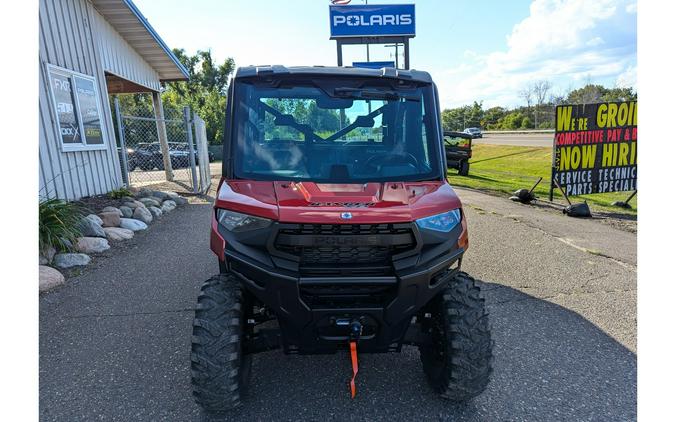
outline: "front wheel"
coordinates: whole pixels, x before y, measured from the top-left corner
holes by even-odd
[[[422,318],[422,328],[431,335],[431,344],[419,347],[424,371],[430,384],[442,397],[455,402],[465,402],[478,395],[486,389],[492,370],[492,343],[487,311],[484,305],[484,299],[480,297],[480,290],[475,284],[474,279],[464,272],[459,272],[449,284],[445,291],[434,299],[424,311],[431,318]]]
[[[243,353],[243,344],[248,303],[238,281],[232,274],[221,274],[211,278],[203,284],[197,303],[193,325],[191,362],[193,393],[196,402],[208,414],[218,414],[234,408],[241,404],[241,397],[249,384],[251,369],[251,355]]]

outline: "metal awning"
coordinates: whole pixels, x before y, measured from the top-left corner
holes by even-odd
[[[128,44],[132,46],[159,75],[161,81],[187,80],[189,75],[187,70],[164,42],[131,0],[90,0],[96,9],[125,40]]]

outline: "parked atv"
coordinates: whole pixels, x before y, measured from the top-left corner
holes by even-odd
[[[427,72],[380,69],[268,66],[239,68],[229,88],[222,177],[212,215],[210,245],[219,262],[220,273],[203,284],[195,312],[192,346],[192,382],[197,403],[208,413],[218,413],[239,405],[250,380],[253,354],[279,348],[286,354],[317,354],[348,350],[353,366],[349,387],[354,398],[359,353],[400,352],[404,344],[419,347],[422,367],[432,387],[444,398],[462,403],[485,391],[492,369],[492,340],[483,298],[473,277],[461,271],[462,258],[468,247],[467,225],[461,202],[444,177],[446,166],[436,86]]]
[[[469,160],[472,156],[472,141],[473,137],[471,134],[463,132],[445,131],[443,134],[446,158],[448,168],[454,168],[458,170],[458,174],[462,176],[468,176],[470,167]]]

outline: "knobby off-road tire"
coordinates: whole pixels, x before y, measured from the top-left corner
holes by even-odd
[[[469,174],[470,165],[468,161],[462,161],[460,165],[458,174],[461,176],[468,176]]]
[[[245,392],[250,378],[251,356],[243,354],[242,346],[247,306],[238,280],[232,274],[221,274],[211,278],[203,284],[197,303],[193,327],[191,362],[193,393],[195,400],[207,414],[219,414],[241,405],[241,397]]]
[[[422,323],[431,332],[432,346],[420,346],[420,353],[424,371],[431,386],[443,397],[455,402],[464,402],[482,393],[487,386],[492,370],[492,349],[493,345],[487,313],[484,304],[484,299],[480,297],[480,290],[475,284],[474,279],[464,272],[459,272],[444,291],[430,303],[427,309],[431,314],[431,319]]]

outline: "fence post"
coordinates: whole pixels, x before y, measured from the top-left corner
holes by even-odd
[[[171,160],[167,138],[166,125],[161,97],[160,93],[156,91],[153,91],[152,96],[155,117],[159,142],[162,154],[166,180],[169,181],[173,181],[174,177]]]
[[[120,153],[122,177],[124,184],[128,187],[130,184],[129,180],[128,167],[127,151],[125,143],[125,139],[123,122],[122,117],[119,106],[119,100],[117,94],[114,97],[114,106],[117,122],[118,131],[119,137],[118,137],[121,155]]]
[[[184,121],[187,133],[187,140],[189,155],[189,159],[192,172],[191,171],[193,190],[194,193],[198,193],[199,190],[197,181],[196,166],[194,152],[193,138],[192,131],[192,123],[190,119],[190,108],[186,106],[183,109]]]
[[[198,163],[205,163],[198,166],[199,170],[199,177],[200,193],[206,193],[211,185],[210,170],[210,164],[208,152],[208,143],[206,134],[205,121],[193,112],[192,115],[193,120],[196,149],[196,156],[198,159]]]

